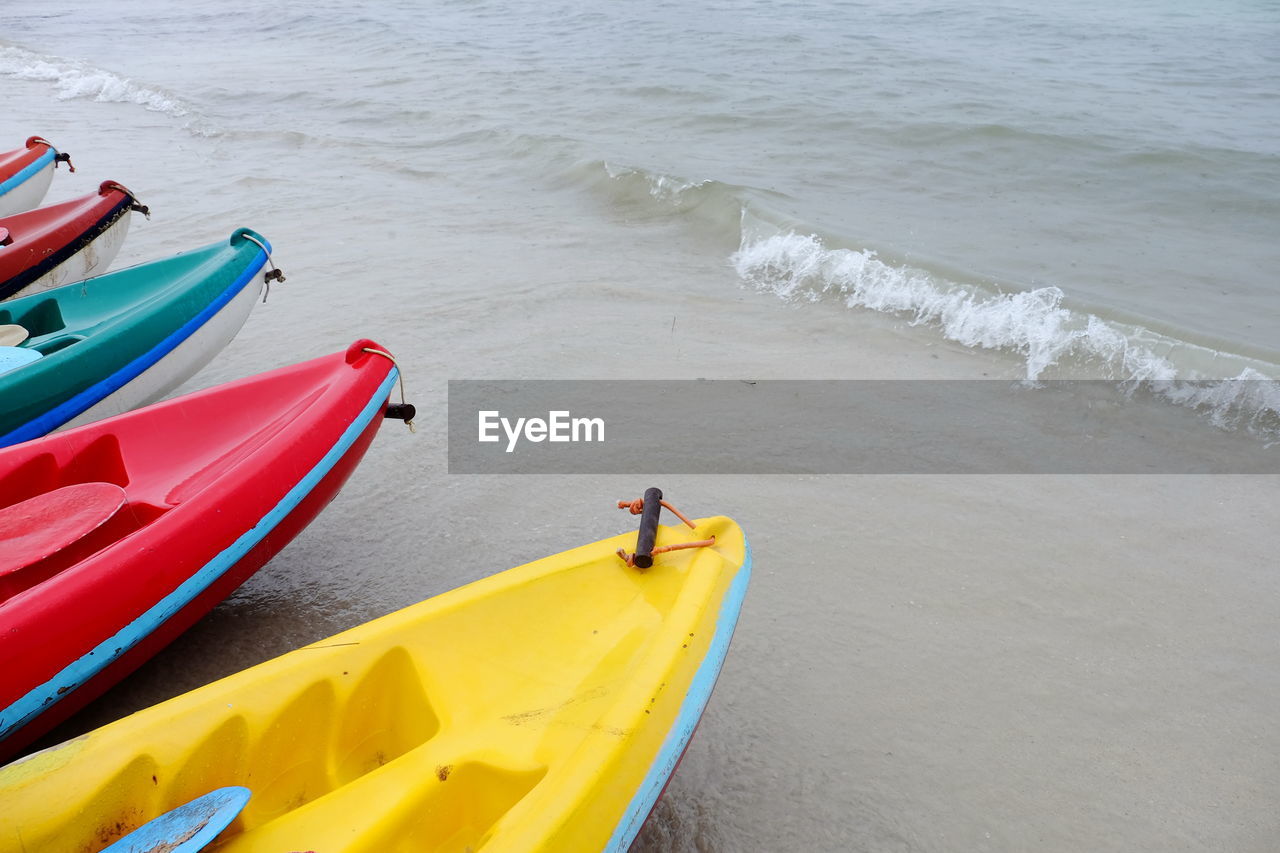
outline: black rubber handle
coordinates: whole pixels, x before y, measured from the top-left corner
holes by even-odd
[[[652,567],[653,561],[652,551],[655,544],[657,527],[661,510],[662,491],[654,486],[645,491],[634,559],[634,566],[645,569]]]
[[[384,412],[384,417],[388,419],[395,419],[402,420],[406,422],[413,420],[416,416],[416,409],[412,404],[404,403],[394,404],[388,404]]]

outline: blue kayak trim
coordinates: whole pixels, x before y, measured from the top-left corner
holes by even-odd
[[[288,517],[345,455],[372,420],[381,416],[399,374],[394,366],[373,396],[332,447],[310,471],[305,474],[261,520],[150,608],[44,683],[35,688],[0,712],[0,740],[5,739],[113,663],[185,607],[228,571]]]
[[[724,662],[746,593],[752,566],[751,545],[743,539],[746,546],[744,561],[726,593],[721,605],[715,633],[706,654],[689,687],[678,715],[648,773],[630,803],[604,850],[608,853],[626,853],[652,810],[684,752],[703,713]]]
[[[57,152],[50,146],[42,156],[7,179],[0,183],[0,196],[8,193],[27,181],[49,164],[54,161]]]
[[[228,288],[197,314],[149,350],[110,375],[0,438],[0,448],[43,436],[64,424],[122,388],[158,362],[194,333],[235,297],[261,270],[267,261],[270,244],[264,239],[268,251],[260,250],[254,260]]]

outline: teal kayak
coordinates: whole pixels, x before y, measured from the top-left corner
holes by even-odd
[[[255,232],[242,228],[220,243],[13,300],[0,304],[0,340],[13,346],[0,346],[0,446],[13,445],[64,427],[74,426],[122,413],[158,399],[194,374],[232,340],[247,318],[264,285],[270,244]]]

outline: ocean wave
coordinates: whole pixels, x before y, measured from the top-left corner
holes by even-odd
[[[1114,317],[1072,306],[1066,293],[1055,285],[1025,290],[1001,290],[977,281],[957,281],[938,273],[885,259],[873,249],[840,247],[809,224],[780,212],[790,200],[778,193],[711,180],[692,180],[602,161],[579,164],[572,172],[573,180],[601,194],[631,220],[679,217],[699,223],[719,238],[732,238],[738,248],[729,255],[729,263],[744,283],[788,302],[841,301],[845,306],[903,317],[910,325],[929,328],[966,347],[1007,352],[1022,358],[1024,379],[1079,378],[1116,380],[1125,393],[1150,392],[1169,402],[1206,414],[1216,427],[1245,429],[1272,442],[1280,437],[1280,365],[1211,347]]]
[[[828,247],[819,236],[791,231],[755,237],[744,231],[741,245],[729,260],[742,281],[791,302],[839,298],[848,306],[904,316],[910,324],[935,328],[946,338],[968,347],[1011,351],[1024,357],[1026,379],[1037,380],[1059,366],[1089,367],[1094,378],[1146,381],[1168,381],[1176,379],[1269,378],[1276,365],[1206,347],[1130,324],[1068,307],[1063,290],[1052,286],[1013,292],[1000,292],[950,280],[926,270],[893,264],[880,259],[875,251]]]
[[[692,181],[605,161],[579,163],[569,172],[569,180],[604,198],[609,205],[625,213],[628,219],[653,220],[674,217],[688,218],[698,223],[707,235],[731,245],[738,242],[742,218],[747,204],[748,188],[713,180]]]
[[[751,237],[745,228],[740,247],[729,260],[743,282],[788,301],[842,300],[846,306],[902,316],[912,325],[934,328],[947,339],[967,347],[1000,350],[1021,355],[1027,381],[1065,375],[1118,380],[1126,394],[1144,389],[1170,402],[1206,414],[1215,426],[1246,430],[1272,441],[1280,437],[1280,382],[1275,381],[1278,366],[1184,341],[1140,326],[1069,308],[1061,288],[1045,287],[1016,292],[993,292],[943,278],[925,270],[885,263],[872,251],[828,247],[815,235],[790,232]]]
[[[175,117],[185,117],[194,113],[190,106],[171,94],[82,61],[41,54],[13,45],[0,45],[0,75],[22,80],[39,81],[52,83],[58,99],[65,100],[82,98],[101,102],[134,104]]]

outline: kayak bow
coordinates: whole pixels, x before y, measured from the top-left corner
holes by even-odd
[[[94,194],[0,219],[0,301],[11,299],[26,293],[46,290],[104,273],[115,258],[127,234],[131,210],[149,215],[148,209],[138,203],[127,189],[113,181],[105,181]]]
[[[38,136],[33,136],[27,140],[24,147],[12,151],[0,153],[0,217],[29,210],[39,205],[49,188],[57,163],[66,162],[71,171],[75,171],[67,154],[58,152],[51,143]]]

